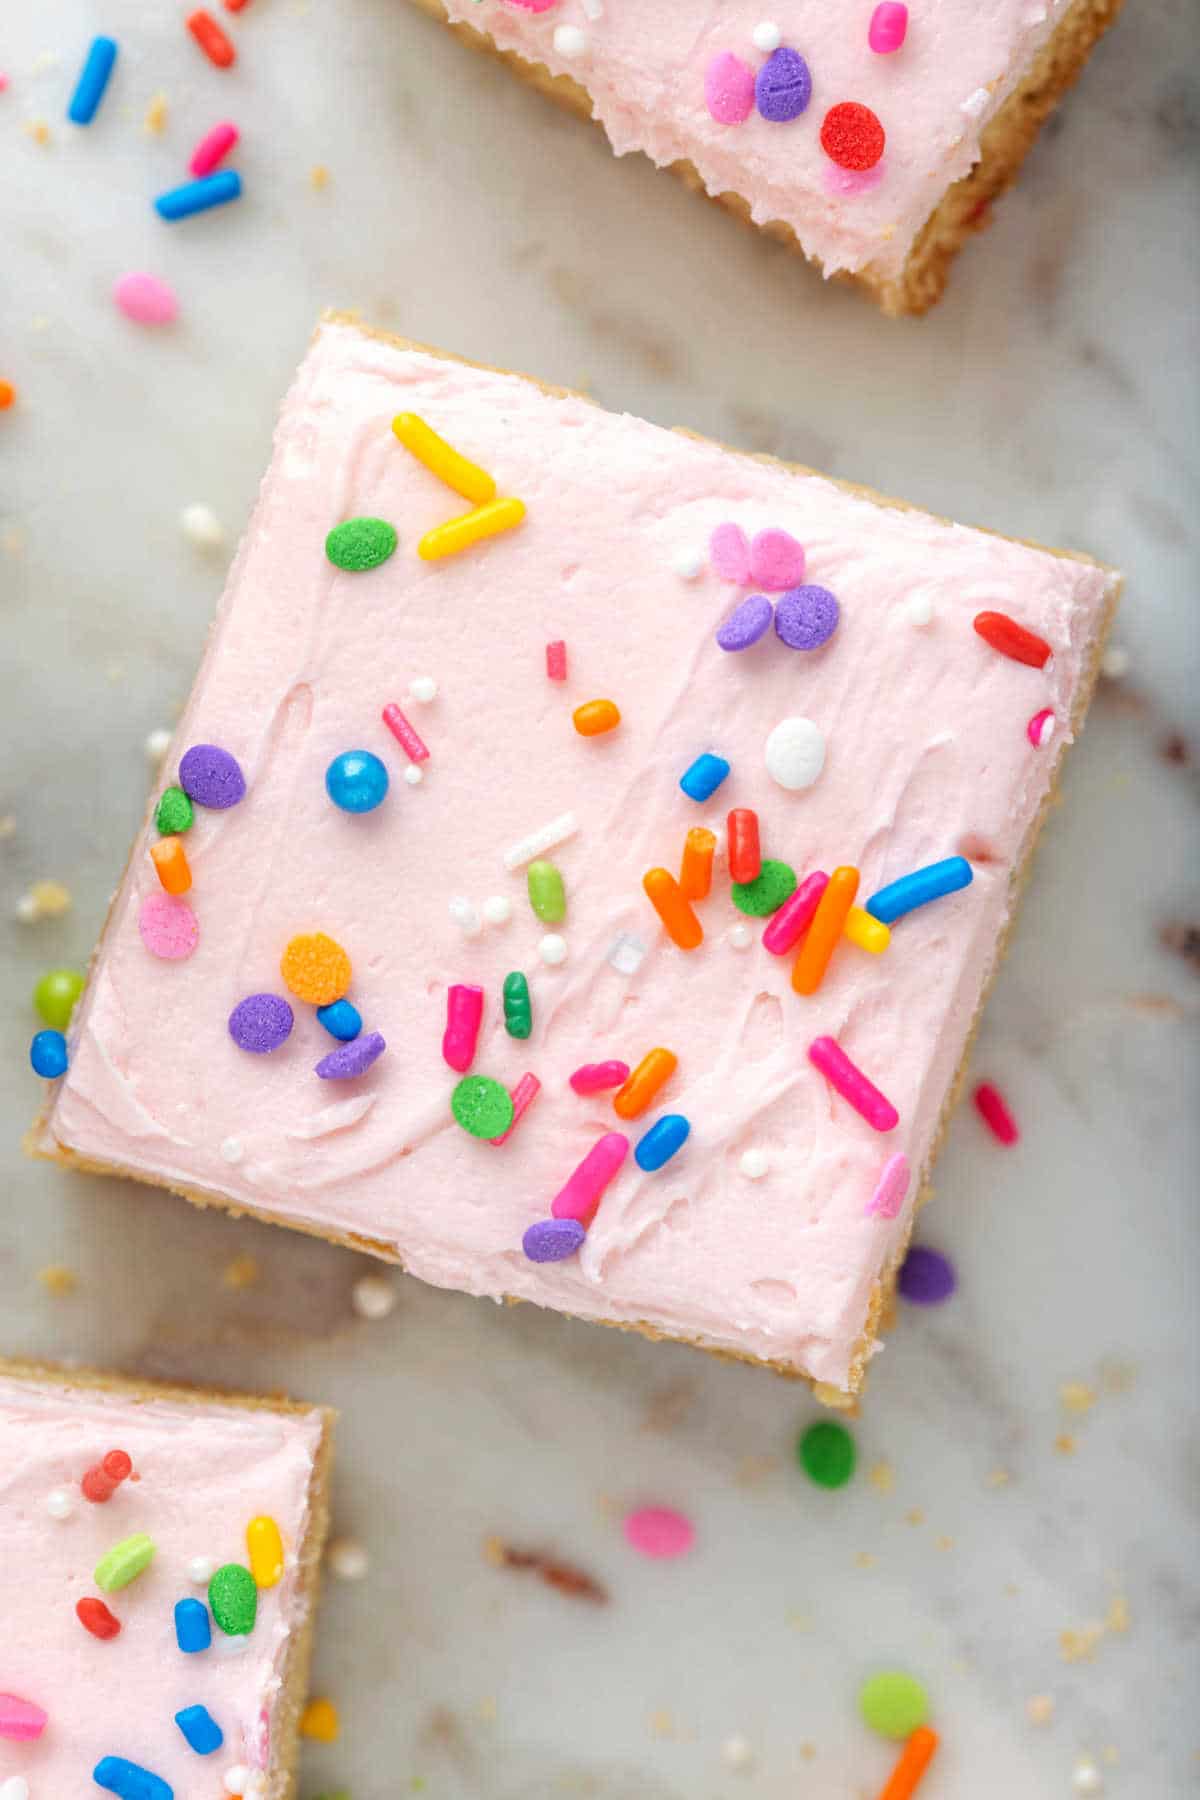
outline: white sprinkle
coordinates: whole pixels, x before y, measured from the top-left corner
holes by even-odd
[[[728,941],[732,949],[743,951],[750,947],[752,940],[752,934],[748,926],[740,922],[734,924],[730,929],[728,935]]]
[[[934,616],[933,599],[926,593],[918,593],[911,597],[902,610],[902,615],[911,626],[924,629],[932,623]]]
[[[779,48],[782,42],[782,31],[774,21],[764,20],[755,26],[752,33],[752,40],[756,48],[763,53],[770,54]]]
[[[244,1148],[241,1140],[233,1136],[224,1139],[220,1146],[221,1153],[225,1160],[231,1164],[236,1164],[242,1162],[244,1155]]]
[[[587,35],[578,27],[569,25],[561,25],[555,29],[553,36],[553,45],[556,52],[567,59],[583,55],[588,47]]]
[[[1053,734],[1056,722],[1053,713],[1048,713],[1038,729],[1038,748],[1044,747],[1049,741]]]
[[[733,1769],[747,1769],[753,1761],[753,1753],[747,1740],[738,1733],[727,1738],[721,1746],[721,1758],[726,1767]]]
[[[1101,1793],[1103,1785],[1102,1775],[1096,1763],[1089,1758],[1083,1757],[1076,1762],[1072,1779],[1075,1793],[1090,1795]]]
[[[50,1491],[46,1499],[46,1509],[49,1515],[56,1520],[63,1521],[71,1517],[74,1510],[74,1504],[71,1492],[63,1488],[55,1488]]]
[[[15,916],[19,922],[26,923],[36,922],[40,915],[36,898],[29,892],[18,897],[15,908]]]
[[[420,785],[424,779],[422,767],[416,764],[407,764],[404,771],[404,778],[407,784],[413,786]]]
[[[548,966],[557,966],[565,961],[567,954],[567,944],[565,938],[559,934],[551,933],[544,936],[539,945],[539,955]]]
[[[812,786],[821,774],[825,758],[825,737],[811,720],[798,716],[783,719],[771,732],[765,745],[765,763],[768,772],[777,783],[789,791],[799,791]]]
[[[191,1558],[188,1564],[188,1579],[197,1586],[207,1586],[218,1566],[214,1559],[200,1555]]]
[[[988,107],[991,97],[989,91],[986,87],[979,87],[971,93],[961,105],[961,110],[970,118],[977,119],[981,117]]]
[[[630,976],[636,973],[647,952],[647,944],[633,933],[620,932],[610,945],[606,954],[606,961],[620,974]]]
[[[412,699],[421,704],[431,703],[438,695],[438,684],[434,678],[427,676],[421,676],[413,679],[409,684],[409,693]]]
[[[504,865],[509,870],[515,870],[537,857],[543,852],[557,846],[574,835],[579,828],[577,819],[573,812],[567,812],[550,821],[510,847],[503,854]]]
[[[697,579],[706,565],[706,556],[704,552],[693,549],[682,549],[672,556],[672,568],[680,579],[690,582]]]
[[[225,543],[225,531],[212,508],[202,503],[194,503],[185,507],[180,516],[180,526],[185,538],[199,549],[217,549]]]
[[[1130,654],[1123,646],[1111,645],[1104,653],[1101,663],[1101,673],[1108,680],[1119,680],[1127,674],[1130,666]]]
[[[29,1785],[23,1776],[12,1776],[0,1782],[0,1800],[29,1800]]]
[[[512,901],[505,895],[493,895],[483,901],[482,911],[485,922],[490,925],[502,926],[510,922],[513,912]]]
[[[251,1771],[243,1763],[229,1766],[223,1777],[223,1786],[226,1792],[235,1795],[242,1795],[245,1784],[250,1778]]]
[[[222,1632],[213,1633],[214,1646],[220,1655],[232,1658],[243,1654],[249,1647],[249,1634],[227,1635]],[[239,1794],[244,1794],[241,1787],[230,1790]]]
[[[467,938],[474,938],[481,934],[483,926],[478,910],[470,900],[461,896],[456,896],[450,900],[448,909],[451,917],[460,927]]]
[[[395,1288],[388,1278],[378,1275],[367,1275],[357,1280],[352,1290],[352,1303],[355,1311],[362,1318],[373,1321],[382,1320],[394,1310],[397,1300]]]
[[[768,1172],[770,1165],[768,1156],[764,1150],[753,1148],[745,1151],[740,1158],[740,1171],[747,1179],[758,1180],[764,1177]]]
[[[160,765],[170,746],[172,733],[164,728],[158,728],[147,735],[144,744],[144,750],[147,760],[155,766]]]
[[[361,1580],[366,1576],[369,1566],[367,1551],[361,1543],[351,1538],[338,1538],[330,1544],[326,1554],[326,1560],[332,1573],[339,1579],[351,1581]]]

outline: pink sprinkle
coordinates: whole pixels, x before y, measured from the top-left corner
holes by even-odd
[[[907,1159],[903,1153],[896,1153],[884,1165],[873,1195],[865,1209],[866,1216],[875,1216],[885,1219],[894,1219],[900,1212],[908,1191],[910,1172]]]
[[[201,139],[194,150],[188,166],[194,177],[202,177],[212,172],[239,140],[239,129],[231,122],[227,121],[218,124]]]
[[[720,579],[739,585],[746,585],[750,579],[750,546],[745,533],[736,523],[726,522],[715,528],[710,538],[709,551],[711,565]]]
[[[117,307],[132,321],[144,325],[160,325],[172,322],[178,314],[178,302],[174,290],[159,278],[147,273],[131,273],[117,280],[113,292]]]
[[[621,1086],[629,1078],[630,1066],[621,1060],[611,1060],[600,1063],[584,1065],[576,1069],[569,1078],[570,1085],[574,1091],[580,1094],[586,1094]]]
[[[539,1079],[531,1073],[526,1073],[511,1092],[514,1114],[512,1122],[505,1132],[490,1142],[497,1146],[503,1145],[511,1137],[523,1115],[528,1109],[541,1087]]]
[[[519,9],[538,14],[549,10],[558,3],[558,0],[508,0],[508,3]]]
[[[1027,727],[1027,735],[1032,745],[1039,749],[1045,746],[1053,733],[1055,718],[1053,710],[1047,708],[1036,713],[1029,721]]]
[[[0,70],[0,93],[4,92],[9,87],[9,78],[6,72]]]
[[[908,7],[897,0],[881,0],[873,12],[869,27],[868,40],[870,49],[877,54],[891,54],[899,50],[904,44],[908,22]]]
[[[565,641],[557,640],[547,644],[545,653],[547,675],[549,679],[556,681],[565,681],[567,677],[567,657]]]
[[[662,1507],[642,1507],[627,1514],[623,1522],[624,1535],[630,1546],[640,1554],[655,1560],[673,1559],[689,1553],[695,1541],[695,1527],[687,1516],[673,1509]]]
[[[150,893],[143,901],[138,915],[138,926],[144,945],[151,954],[163,960],[184,960],[193,953],[199,938],[198,921],[186,900],[169,895],[160,889]]]
[[[827,191],[837,197],[851,197],[869,192],[879,186],[885,176],[885,161],[881,159],[875,165],[866,170],[846,169],[830,162],[824,171],[824,180]]]
[[[482,987],[466,984],[452,984],[447,991],[447,1023],[442,1042],[442,1053],[447,1064],[459,1074],[466,1073],[471,1067],[476,1051],[483,1010],[484,996]]]
[[[402,711],[396,703],[390,703],[383,708],[382,719],[413,763],[419,763],[429,758],[429,750]]]
[[[899,1114],[895,1108],[846,1055],[834,1038],[822,1035],[814,1040],[808,1050],[809,1059],[836,1089],[875,1130],[888,1133],[899,1123]]]
[[[750,580],[756,585],[769,592],[782,592],[803,583],[805,571],[805,552],[799,542],[787,532],[780,529],[768,529],[756,534],[750,546]]]
[[[732,53],[726,52],[714,57],[707,66],[704,82],[705,98],[712,119],[723,124],[739,124],[748,118],[754,107],[755,93],[755,78],[750,68]]]
[[[993,1134],[1003,1145],[1011,1146],[1017,1143],[1020,1135],[1018,1126],[1003,1096],[993,1084],[984,1082],[976,1087],[973,1097],[978,1112]]]
[[[38,1739],[44,1730],[48,1719],[47,1712],[34,1703],[8,1693],[0,1694],[0,1738],[15,1741],[30,1741]]]
[[[789,899],[770,919],[764,931],[762,942],[767,950],[776,955],[786,954],[798,941],[810,923],[829,881],[828,874],[818,870],[806,878]]]
[[[551,1204],[552,1217],[574,1219],[586,1227],[591,1223],[604,1191],[622,1165],[629,1150],[629,1139],[624,1133],[612,1132],[603,1135],[582,1160]]]

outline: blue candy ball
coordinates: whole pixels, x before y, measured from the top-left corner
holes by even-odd
[[[68,1065],[67,1042],[61,1031],[46,1029],[35,1034],[30,1045],[30,1061],[35,1074],[48,1079],[57,1079],[66,1072]]]
[[[389,784],[388,772],[382,761],[372,753],[361,750],[352,750],[340,754],[331,762],[326,772],[325,781],[329,797],[342,810],[358,815],[375,809],[385,799]]]
[[[356,1007],[346,999],[342,998],[325,1006],[318,1008],[316,1014],[318,1021],[334,1038],[344,1042],[356,1039],[362,1030],[362,1018]]]

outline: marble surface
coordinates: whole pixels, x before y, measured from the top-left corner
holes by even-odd
[[[929,320],[891,324],[635,159],[615,165],[598,134],[556,112],[398,0],[256,1],[233,23],[241,61],[227,76],[205,64],[182,28],[183,6],[49,0],[5,13],[0,368],[21,399],[0,421],[0,615],[4,628],[0,870],[5,1208],[0,1240],[2,1348],[91,1361],[146,1375],[287,1388],[342,1408],[337,1525],[369,1548],[370,1579],[327,1587],[315,1679],[342,1707],[343,1742],[306,1749],[302,1792],[481,1800],[870,1800],[891,1759],[856,1719],[856,1684],[876,1666],[905,1665],[928,1683],[945,1744],[921,1800],[1068,1797],[1083,1754],[1122,1800],[1157,1800],[1196,1791],[1195,1365],[1196,972],[1176,945],[1197,914],[1194,768],[1196,435],[1197,121],[1192,0],[1130,8]],[[38,1096],[25,1064],[31,983],[44,967],[86,958],[145,798],[147,733],[170,722],[186,692],[227,560],[183,540],[180,509],[205,501],[236,539],[264,465],[276,404],[322,305],[356,308],[382,327],[593,391],[604,403],[812,464],[1010,533],[1086,548],[1129,572],[1119,638],[1128,672],[1105,683],[1069,772],[977,1050],[976,1069],[1005,1087],[1025,1129],[1019,1149],[1000,1151],[967,1107],[956,1117],[919,1235],[955,1257],[962,1286],[940,1311],[903,1310],[856,1424],[861,1476],[832,1496],[806,1484],[791,1448],[815,1410],[803,1389],[688,1352],[396,1282],[396,1310],[370,1324],[349,1303],[366,1259],[120,1185],[25,1162],[17,1141]],[[168,228],[149,209],[209,124],[229,115],[243,126],[241,206]],[[699,1528],[694,1555],[674,1566],[639,1563],[621,1540],[621,1510],[646,1499],[684,1507]],[[85,40],[99,28],[121,39],[119,74],[96,126],[75,133],[61,116]],[[488,1534],[576,1562],[608,1589],[593,1607],[487,1561]],[[177,327],[150,337],[115,313],[111,282],[143,266],[175,282],[184,308]],[[44,876],[71,888],[65,917],[20,923],[18,898]],[[76,1293],[55,1299],[38,1280],[52,1262],[74,1270]],[[246,1255],[259,1265],[254,1286],[229,1287],[228,1265]],[[161,135],[142,128],[156,92],[169,108]],[[721,1750],[736,1735],[753,1759],[731,1770]],[[1031,1696],[1053,1700],[1049,1722],[1029,1721]]]

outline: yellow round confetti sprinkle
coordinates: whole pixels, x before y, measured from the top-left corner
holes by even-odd
[[[336,1741],[340,1733],[340,1719],[336,1706],[327,1698],[317,1697],[308,1701],[302,1712],[299,1727],[301,1735],[308,1739],[330,1743]]]
[[[327,1006],[342,998],[350,987],[352,970],[349,957],[339,944],[325,934],[319,932],[297,936],[288,943],[281,960],[280,971],[287,988],[298,999],[318,1007]]]

